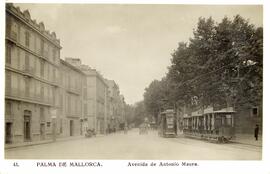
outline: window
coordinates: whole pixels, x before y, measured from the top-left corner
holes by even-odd
[[[59,96],[60,102],[59,100],[60,104],[60,107],[63,108],[63,96],[60,92]]]
[[[44,98],[44,87],[42,83],[41,86],[41,90],[40,94],[41,96],[41,100],[45,99]]]
[[[53,48],[53,62],[55,62],[56,58],[56,49]]]
[[[71,98],[68,94],[68,98],[67,105],[68,103],[67,108],[68,106],[67,111],[70,112],[71,110]]]
[[[28,97],[29,97],[30,91],[30,80],[27,76],[25,79],[25,96]]]
[[[44,108],[42,106],[40,109],[40,121],[43,122],[45,121]]]
[[[5,105],[5,114],[7,115],[11,115],[12,111],[12,107],[11,102],[6,102]]]
[[[41,54],[43,57],[44,55],[44,40],[41,40],[40,44]]]
[[[87,89],[85,87],[83,91],[84,91],[83,97],[84,95],[84,99],[87,99]]]
[[[52,101],[54,106],[55,104],[56,106],[56,88],[53,87],[52,90],[52,100],[54,101]]]
[[[225,125],[230,126],[232,125],[232,116],[230,115],[226,115],[225,119],[226,117],[226,121]]]
[[[167,120],[167,124],[173,124],[174,122],[174,118],[172,117],[167,117],[166,120]]]
[[[12,23],[12,18],[11,18],[7,16],[6,19],[6,35],[9,36],[10,36]]]
[[[6,64],[9,64],[10,66],[11,62],[11,45],[10,44],[6,44]]]
[[[53,82],[56,82],[56,71],[54,67],[53,70]]]
[[[6,92],[10,92],[11,86],[11,73],[10,72],[6,72]]]
[[[27,71],[31,70],[29,68],[29,55],[26,51],[25,54],[25,70]]]
[[[258,116],[258,109],[259,108],[255,107],[253,109],[252,107],[252,112],[253,116]]]
[[[50,127],[51,126],[51,122],[47,122],[47,127]]]
[[[44,68],[45,64],[43,60],[41,60],[40,63],[40,73],[41,77],[44,77]]]
[[[29,47],[30,45],[30,34],[27,30],[25,33],[25,43],[26,47]]]

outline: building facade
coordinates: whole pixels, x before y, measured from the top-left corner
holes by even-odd
[[[65,60],[71,64],[79,68],[86,76],[86,85],[85,92],[86,100],[84,104],[87,111],[84,111],[87,113],[85,117],[87,121],[87,127],[91,129],[95,129],[97,133],[101,133],[101,134],[105,133],[106,129],[107,121],[107,99],[108,87],[104,79],[100,73],[94,69],[93,69],[86,65],[82,65],[80,61],[80,59],[74,58],[66,58]]]
[[[120,125],[123,125],[126,121],[126,111],[125,113],[126,104],[124,100],[124,96],[120,94],[119,86],[112,80],[107,80],[106,78],[106,82],[108,86],[108,122],[107,127],[112,128],[120,129]]]
[[[6,26],[5,49],[6,54],[5,67],[5,143],[10,144],[27,142],[31,141],[54,140],[58,137],[66,137],[71,136],[84,135],[87,129],[95,129],[97,133],[105,133],[109,124],[113,122],[119,127],[119,123],[123,117],[123,109],[124,98],[120,96],[119,87],[113,80],[109,84],[98,71],[82,64],[80,59],[72,58],[67,58],[66,61],[60,59],[60,52],[61,48],[59,39],[57,39],[56,34],[47,30],[42,22],[38,23],[32,19],[28,10],[22,12],[19,7],[16,7],[11,4],[6,4]]]
[[[82,71],[63,60],[60,60],[60,76],[61,80],[59,81],[60,85],[59,96],[59,116],[57,120],[58,130],[57,132],[60,137],[74,136],[79,135],[83,135],[86,131],[83,124],[84,120],[84,116],[83,112],[84,108],[83,102],[84,104],[83,92],[83,88],[86,77]]]
[[[108,109],[107,122],[107,128],[111,130],[114,128],[118,128],[119,127],[119,123],[117,113],[117,105],[118,99],[117,101],[119,94],[120,94],[118,85],[114,82],[116,81],[106,79],[106,81],[108,88],[107,105]]]
[[[32,20],[29,11],[22,11],[11,4],[6,4],[6,32],[5,47],[6,51],[5,68],[5,125],[5,143],[18,143],[30,141],[38,141],[52,138],[53,130],[53,122],[52,109],[57,116],[59,101],[59,95],[58,97],[59,86],[58,82],[59,78],[59,73],[58,69],[60,62],[60,50],[61,48],[59,39],[56,38],[56,34],[54,32],[50,33],[41,21],[38,25],[35,20]]]

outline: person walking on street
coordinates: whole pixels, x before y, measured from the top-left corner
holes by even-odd
[[[254,131],[255,140],[257,141],[258,139],[259,129],[259,125],[257,123]]]

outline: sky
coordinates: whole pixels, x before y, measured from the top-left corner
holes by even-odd
[[[250,5],[235,5],[231,6],[227,5],[200,5],[156,5],[152,4],[148,5],[122,4],[17,4],[14,5],[19,7],[23,10],[28,9],[32,19],[36,19],[38,23],[43,21],[47,30],[54,31],[60,40],[62,48],[61,53],[61,58],[70,57],[80,58],[82,63],[98,70],[105,78],[113,80],[119,85],[120,93],[124,95],[126,103],[133,104],[139,101],[143,100],[143,94],[146,87],[155,79],[159,80],[165,76],[170,65],[171,55],[177,47],[179,42],[186,42],[193,36],[193,32],[200,16],[207,18],[211,16],[217,23],[225,16],[231,18],[238,14],[247,19],[256,26],[263,26],[263,10],[262,6]]]

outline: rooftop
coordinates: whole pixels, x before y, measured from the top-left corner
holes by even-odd
[[[28,24],[33,28],[37,30],[39,32],[45,37],[54,43],[59,47],[61,48],[60,45],[60,41],[61,40],[57,39],[56,34],[55,32],[50,32],[50,31],[45,29],[45,26],[43,22],[41,22],[37,23],[37,21],[32,19],[31,18],[30,12],[28,10],[24,10],[23,13],[20,9],[20,7],[16,7],[12,4],[14,3],[6,3],[6,10],[10,13],[11,13],[19,18],[23,21]]]

